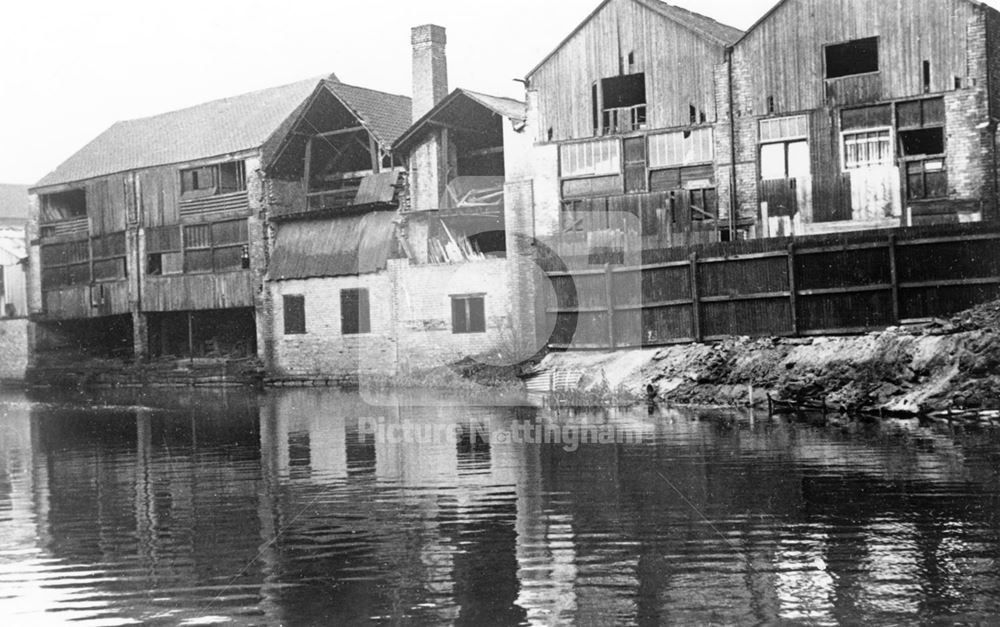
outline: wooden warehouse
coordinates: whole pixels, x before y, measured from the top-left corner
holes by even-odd
[[[392,165],[387,150],[392,138],[379,142],[356,116],[390,96],[341,84],[332,76],[254,92],[148,118],[116,123],[33,187],[32,259],[34,263],[32,317],[37,322],[36,357],[55,350],[57,354],[226,357],[259,355],[270,332],[264,283],[269,253],[266,232],[270,216],[307,213],[352,204],[365,183],[363,175]],[[351,164],[352,177],[324,178],[332,156],[324,147],[332,143],[325,133],[336,132],[350,147],[348,160],[364,155],[362,165]],[[316,186],[289,193],[288,181],[300,179],[316,163]],[[311,161],[305,158],[316,136],[325,136]]]
[[[904,3],[872,0],[784,0],[760,19],[732,48],[730,72],[739,214],[757,223],[753,235],[767,236],[980,220],[995,217],[997,172],[996,121],[1000,105],[1000,13],[981,3],[964,0],[910,0]]]
[[[654,0],[606,0],[527,76],[537,118],[538,142],[558,145],[558,184],[562,202],[560,226],[565,238],[604,231],[640,236],[645,247],[661,247],[718,238],[718,197],[728,193],[728,180],[717,173],[716,157],[722,140],[715,128],[721,114],[716,94],[716,72],[723,62],[726,48],[743,33],[698,14]]]

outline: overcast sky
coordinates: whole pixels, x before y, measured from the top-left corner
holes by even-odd
[[[33,183],[117,120],[147,116],[219,98],[333,72],[345,82],[396,93],[410,94],[410,26],[433,22],[447,27],[450,88],[460,86],[490,93],[520,97],[523,93],[513,78],[522,77],[563,39],[601,0],[506,0],[500,3],[477,0],[277,0],[173,0],[167,3],[117,0],[61,1],[33,0],[5,6],[0,55],[0,183]],[[739,28],[747,28],[774,3],[770,0],[673,0],[676,4]]]

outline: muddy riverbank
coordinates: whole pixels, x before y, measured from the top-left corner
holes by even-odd
[[[948,320],[933,320],[859,336],[807,338],[733,338],[714,344],[688,345],[638,351],[550,354],[541,366],[549,371],[563,373],[562,380],[581,392],[606,389],[627,396],[654,395],[661,402],[683,404],[766,404],[768,397],[853,411],[885,411],[919,415],[950,409],[1000,409],[1000,300],[968,310]]]

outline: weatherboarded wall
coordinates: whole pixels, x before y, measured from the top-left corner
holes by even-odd
[[[23,381],[28,362],[28,320],[24,317],[14,319],[0,319],[0,353],[3,357],[0,361],[0,383],[14,381]]]

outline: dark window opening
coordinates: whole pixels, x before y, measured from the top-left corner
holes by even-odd
[[[506,252],[506,235],[505,231],[499,230],[481,232],[468,236],[468,240],[474,249],[486,255],[490,255],[494,256],[501,255]]]
[[[923,91],[926,93],[931,91],[931,64],[929,60],[924,60],[922,66],[922,77]]]
[[[697,108],[693,105],[689,105],[689,120],[692,125],[697,122]]]
[[[154,253],[147,255],[147,274],[152,275],[163,275],[162,262],[163,253]]]
[[[644,73],[637,73],[603,79],[601,83],[602,111],[602,121],[604,134],[628,132],[645,128],[646,124],[646,89]]]
[[[899,132],[901,151],[902,156],[906,157],[910,156],[937,155],[944,153],[944,133],[943,128],[932,128]]]
[[[306,333],[306,325],[304,295],[283,295],[284,335],[300,335]]]
[[[878,46],[878,37],[860,39],[840,44],[830,45],[825,48],[826,66],[826,78],[831,79],[879,71]]]
[[[351,335],[366,334],[371,332],[369,294],[367,289],[362,288],[346,289],[340,291],[342,335]]]
[[[635,55],[633,51],[628,52],[628,69],[631,70],[635,64]]]
[[[773,96],[767,96],[767,110],[768,114],[773,114],[775,110],[775,102]]]
[[[553,127],[549,127],[547,130],[547,140],[551,142],[553,140],[554,132]]]
[[[41,197],[41,204],[42,222],[55,222],[85,217],[87,216],[86,195],[85,189],[76,189],[58,193],[46,194]]]
[[[934,98],[930,99],[920,100],[898,103],[897,108],[897,127],[901,129],[910,129],[937,126],[943,126],[945,122],[945,110],[943,98]]]
[[[485,313],[483,296],[453,296],[451,300],[453,334],[485,333]]]
[[[592,86],[591,94],[592,102],[592,118],[594,133],[596,135],[600,134],[601,126],[601,113],[600,109],[598,85],[595,82]],[[550,130],[550,140],[551,138],[551,128]]]

